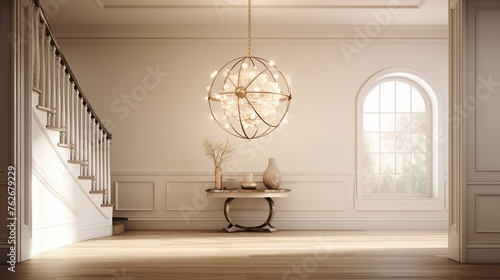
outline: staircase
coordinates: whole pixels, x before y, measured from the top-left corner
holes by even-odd
[[[33,201],[33,234],[34,254],[78,241],[112,234],[112,215],[113,205],[110,201],[110,153],[111,135],[102,124],[83,93],[78,83],[52,33],[40,4],[36,1],[32,11],[32,36],[30,40],[31,55],[27,67],[32,68],[32,87],[33,113],[32,117]]]

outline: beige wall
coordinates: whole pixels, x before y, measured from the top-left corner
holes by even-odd
[[[284,186],[292,189],[291,198],[278,199],[276,223],[285,228],[446,228],[446,205],[442,196],[438,208],[422,211],[358,211],[355,201],[356,158],[356,97],[363,84],[375,73],[390,67],[408,67],[425,74],[436,85],[446,109],[448,84],[447,36],[422,36],[430,39],[400,38],[372,38],[362,44],[354,37],[345,39],[254,39],[252,54],[276,61],[277,65],[291,76],[293,84],[293,97],[288,124],[266,138],[251,141],[235,139],[209,120],[208,106],[204,99],[209,81],[209,74],[231,59],[246,54],[246,41],[237,39],[63,39],[59,41],[68,60],[91,104],[113,135],[112,148],[112,177],[121,192],[122,201],[117,201],[120,211],[115,211],[115,216],[128,216],[131,220],[129,228],[217,228],[225,224],[221,211],[222,201],[203,198],[203,190],[211,184],[213,167],[209,158],[203,155],[202,142],[205,137],[216,140],[227,138],[238,147],[233,157],[223,169],[225,173],[241,177],[246,172],[254,172],[258,181],[269,157],[277,157],[277,165],[284,174]],[[241,214],[247,220],[257,220],[259,206],[243,204]],[[345,56],[340,47],[348,44],[359,52]],[[190,215],[186,222],[185,207]]]

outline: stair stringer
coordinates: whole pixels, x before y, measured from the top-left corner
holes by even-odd
[[[59,147],[58,144],[60,132],[47,129],[47,112],[36,109],[36,104],[33,104],[33,125],[32,129],[33,165],[32,185],[33,191],[32,203],[33,211],[33,253],[35,254],[83,240],[112,235],[112,207],[102,207],[103,194],[90,194],[92,180],[78,179],[80,166],[68,163],[71,149]]]

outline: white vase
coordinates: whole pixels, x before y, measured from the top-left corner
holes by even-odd
[[[276,164],[276,159],[274,158],[269,158],[269,161],[268,166],[262,175],[264,185],[269,189],[277,189],[280,187],[282,179],[282,175],[280,171],[277,167]]]

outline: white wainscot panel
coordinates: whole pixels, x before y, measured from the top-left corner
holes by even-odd
[[[207,189],[210,182],[188,181],[167,181],[166,204],[166,211],[193,211],[216,210],[221,210],[225,199],[223,198],[207,198],[204,190]]]
[[[155,185],[154,181],[115,181],[115,211],[154,211],[155,209],[154,199],[155,193]]]
[[[500,194],[476,194],[475,200],[476,206],[476,218],[475,229],[476,233],[500,233],[500,220],[496,215],[496,213],[500,213]]]
[[[342,180],[332,182],[284,182],[281,188],[290,188],[291,192],[289,197],[277,198],[273,199],[275,203],[277,211],[295,210],[341,211],[345,210],[345,184]],[[192,182],[183,182],[168,182],[167,187],[166,210],[179,210],[183,211],[190,210],[197,211],[212,210],[221,211],[225,198],[210,198],[206,197],[205,193],[208,183]],[[267,205],[264,199],[235,199],[231,206],[233,210],[265,210]]]
[[[300,210],[337,211],[341,211],[345,210],[346,194],[344,181],[327,181],[323,182],[284,182],[283,188],[288,188],[292,190],[289,197],[281,199],[275,199],[276,209],[279,210]]]

